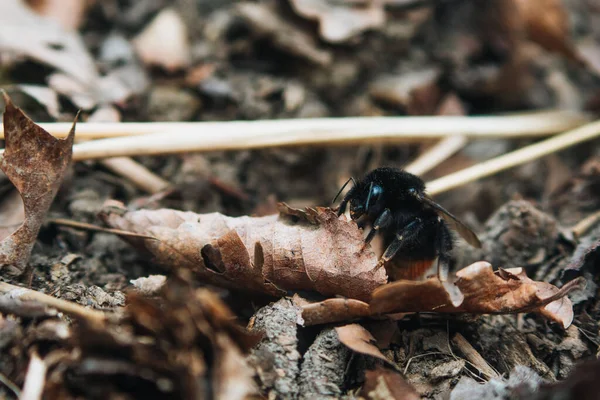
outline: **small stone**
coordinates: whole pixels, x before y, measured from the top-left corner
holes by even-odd
[[[465,366],[465,361],[461,359],[456,360],[452,361],[437,366],[432,369],[429,375],[433,381],[437,381],[441,380],[455,377],[459,375],[461,371]]]
[[[152,121],[184,121],[191,120],[198,112],[202,105],[201,100],[194,95],[176,87],[164,86],[160,86],[155,88],[150,92],[148,108],[148,118]]]

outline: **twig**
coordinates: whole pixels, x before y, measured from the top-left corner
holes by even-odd
[[[504,137],[544,136],[579,126],[589,120],[584,114],[560,111],[553,111],[505,116],[374,117],[306,119],[216,122],[164,123],[83,123],[77,125],[76,139],[86,139],[102,137],[108,139],[79,143],[74,146],[74,160],[80,160],[141,155],[169,154],[196,151],[238,150],[265,147],[311,145],[345,145],[386,141],[393,142],[421,141],[425,139],[441,138],[458,134],[479,138]],[[65,123],[39,124],[53,135],[62,136],[70,129]],[[148,134],[142,139],[131,135]]]
[[[21,400],[38,400],[42,398],[43,390],[45,385],[47,368],[45,362],[40,358],[38,354],[34,351],[31,356],[24,382],[23,392],[19,398]]]
[[[104,322],[107,316],[104,312],[86,308],[78,304],[60,299],[29,289],[9,284],[4,282],[0,282],[0,294],[7,295],[18,299],[22,301],[35,301],[56,309],[60,311],[78,318],[84,319],[92,323],[100,323]]]
[[[76,127],[76,139],[95,139],[163,132],[167,135],[193,136],[200,140],[208,136],[216,136],[225,141],[234,137],[277,136],[289,137],[287,141],[296,139],[296,135],[309,136],[321,143],[326,143],[331,134],[331,140],[342,141],[363,138],[412,138],[418,140],[425,138],[436,138],[459,134],[481,137],[499,137],[544,136],[576,127],[590,120],[585,113],[559,110],[547,110],[534,112],[509,114],[498,116],[443,116],[323,118],[212,122],[142,122],[138,123],[98,122],[78,123]],[[69,123],[40,123],[41,128],[58,137],[64,137],[73,125]],[[4,129],[0,126],[0,135]]]
[[[48,219],[49,223],[85,230],[109,233],[121,236],[141,238],[143,239],[158,240],[158,239],[152,236],[126,231],[118,229],[108,228],[82,222],[59,218]]]
[[[427,185],[428,192],[433,195],[441,193],[496,173],[534,160],[567,148],[576,144],[599,137],[600,137],[600,120],[587,125],[520,149],[448,175],[430,182]]]
[[[489,379],[494,378],[499,378],[500,376],[485,360],[477,351],[460,333],[456,333],[454,337],[452,338],[452,342],[458,349],[466,358],[470,363]]]
[[[415,359],[431,355],[442,355],[449,356],[448,354],[441,352],[428,352],[430,353],[425,353],[413,356],[408,360],[406,365],[403,371],[403,375],[407,375],[406,374],[411,363],[413,359]]]
[[[422,154],[415,160],[404,168],[406,170],[416,175],[422,175],[435,167],[450,157],[465,146],[468,141],[467,137],[463,135],[458,135],[454,136],[450,136],[441,140],[436,144]]]
[[[576,238],[579,238],[589,231],[593,226],[600,222],[600,210],[599,210],[585,218],[572,227],[571,230],[573,234]]]
[[[125,178],[131,182],[137,187],[149,193],[154,194],[166,189],[170,185],[169,182],[152,172],[142,165],[128,157],[117,157],[102,160],[102,164],[111,171]]]

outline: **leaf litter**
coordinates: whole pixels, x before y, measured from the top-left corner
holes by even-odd
[[[589,236],[582,239],[577,253],[570,257],[572,244],[548,231],[549,247],[534,240],[524,243],[523,251],[513,256],[505,253],[503,258],[488,259],[489,253],[484,255],[472,253],[470,261],[457,263],[458,268],[484,259],[499,269],[495,272],[484,269],[470,278],[486,287],[484,294],[493,294],[488,285],[498,284],[501,292],[515,284],[517,297],[501,296],[496,302],[484,297],[486,301],[473,304],[469,291],[480,294],[475,288],[461,288],[464,296],[456,311],[449,306],[444,312],[403,312],[383,315],[373,314],[371,293],[359,295],[362,300],[350,297],[352,290],[346,287],[343,294],[329,282],[317,288],[311,287],[299,295],[299,289],[287,287],[294,279],[287,277],[282,287],[273,283],[274,272],[257,270],[255,262],[268,257],[269,248],[256,248],[248,239],[254,226],[248,222],[242,233],[231,234],[231,226],[217,236],[209,236],[196,251],[205,250],[198,258],[217,275],[227,274],[227,279],[219,280],[214,278],[197,280],[237,290],[247,275],[251,276],[251,292],[272,294],[273,298],[295,294],[294,304],[286,297],[279,301],[286,302],[286,307],[264,307],[262,301],[253,296],[232,296],[243,298],[249,311],[236,306],[236,312],[245,313],[245,317],[262,314],[266,331],[278,332],[275,328],[282,320],[277,317],[284,309],[289,315],[285,322],[289,332],[278,344],[287,349],[279,360],[288,359],[287,367],[297,366],[298,370],[290,376],[285,375],[277,363],[268,364],[274,359],[268,345],[277,342],[277,335],[265,338],[261,350],[256,357],[261,362],[252,366],[255,376],[261,375],[260,384],[261,394],[299,396],[299,388],[317,396],[334,398],[359,395],[365,398],[417,398],[421,396],[432,398],[447,398],[460,377],[473,376],[470,388],[462,393],[483,397],[503,384],[495,382],[479,391],[481,376],[462,360],[451,357],[452,347],[459,355],[462,349],[449,337],[456,337],[455,331],[462,332],[476,354],[480,352],[488,363],[501,374],[508,376],[516,365],[526,365],[545,379],[566,379],[562,387],[550,386],[541,398],[551,398],[562,388],[564,395],[576,396],[574,392],[582,389],[588,393],[595,393],[593,378],[579,370],[569,377],[575,361],[594,353],[597,339],[597,307],[593,282],[597,280],[593,264],[597,254],[596,237]],[[398,4],[411,2],[341,2],[331,1],[303,3],[316,5],[301,18],[293,18],[270,2],[255,2],[262,11],[244,14],[241,21],[229,11],[238,7],[219,6],[214,14],[206,13],[207,2],[203,2],[201,17],[209,22],[205,28],[202,23],[188,25],[193,52],[192,68],[201,67],[208,59],[214,70],[209,73],[226,89],[232,85],[232,74],[236,76],[236,97],[206,92],[201,93],[202,100],[192,112],[181,113],[179,118],[190,119],[277,118],[293,116],[328,116],[334,114],[331,105],[335,103],[335,113],[341,115],[396,115],[400,113],[427,114],[436,108],[446,89],[456,95],[465,113],[489,112],[488,99],[495,104],[496,110],[566,107],[580,108],[584,95],[577,96],[582,84],[594,91],[597,85],[577,66],[569,65],[568,75],[549,58],[545,51],[554,51],[561,57],[578,62],[572,55],[574,47],[581,51],[581,40],[575,45],[570,38],[588,34],[586,30],[597,31],[594,26],[588,27],[583,19],[593,21],[594,16],[590,15],[574,20],[574,35],[568,34],[566,25],[567,7],[572,17],[573,5],[550,1],[533,2],[528,12],[511,7],[512,14],[492,14],[494,18],[505,15],[513,30],[508,32],[508,39],[515,47],[504,47],[503,39],[494,42],[493,36],[499,34],[498,25],[489,24],[487,36],[473,31],[471,25],[462,20],[464,7],[475,2],[450,2],[445,11],[468,30],[457,46],[443,45],[446,38],[453,35],[445,33],[434,35],[445,50],[452,49],[452,62],[437,54],[418,36],[419,47],[416,52],[407,38],[414,36],[417,29],[426,32],[439,23],[438,18],[443,17],[445,4],[427,5],[421,11],[428,11],[430,16],[420,20],[427,24],[408,22],[404,14],[393,11]],[[213,175],[252,195],[232,202],[227,193],[214,194],[204,186],[201,179],[191,179],[191,186],[196,187],[192,194],[183,194],[190,200],[184,205],[171,198],[160,199],[160,203],[167,203],[177,209],[194,209],[201,218],[207,210],[225,210],[223,214],[232,215],[249,214],[254,209],[253,197],[264,198],[272,195],[270,211],[284,193],[290,204],[318,204],[324,202],[319,196],[329,197],[329,185],[352,170],[362,169],[374,163],[403,163],[409,154],[398,156],[395,149],[373,146],[358,152],[337,149],[317,152],[313,149],[288,151],[274,150],[267,152],[259,151],[233,157],[221,155],[201,155]],[[30,308],[31,313],[26,316],[26,309],[10,311],[17,317],[0,315],[0,371],[16,383],[16,387],[22,387],[24,373],[29,362],[27,354],[38,354],[49,371],[47,384],[69,379],[68,386],[46,386],[56,388],[65,394],[74,389],[81,398],[80,388],[111,394],[122,393],[120,383],[126,380],[145,383],[136,386],[140,391],[131,390],[126,394],[133,397],[146,395],[145,388],[158,386],[167,393],[172,382],[181,382],[151,378],[158,376],[142,374],[142,378],[128,379],[139,371],[137,361],[144,361],[149,357],[133,360],[109,355],[101,360],[109,359],[106,364],[99,363],[97,355],[89,345],[79,345],[76,339],[65,345],[64,327],[76,328],[80,322],[68,323],[58,314],[49,311],[43,306]],[[153,276],[148,270],[148,264],[136,262],[133,253],[122,262],[119,257],[128,252],[127,247],[115,246],[116,241],[105,240],[108,234],[97,232],[78,232],[71,228],[53,226],[42,232],[44,239],[38,241],[32,260],[36,270],[33,284],[56,297],[70,298],[93,308],[111,308],[121,314],[120,302],[101,303],[101,297],[120,297],[107,295],[111,287],[120,289],[141,276],[151,276],[145,281],[136,281],[139,291],[146,290],[149,296],[153,296],[158,305],[172,311],[176,309],[161,289],[164,285],[162,277]],[[544,302],[564,293],[569,287],[544,272],[548,267],[559,271],[572,261],[573,272],[583,273],[588,282],[588,290],[591,295],[578,303],[569,295],[576,307],[576,318],[567,331],[556,329],[535,315],[521,316],[496,316],[476,317],[460,311],[460,307],[473,307],[481,312],[493,312],[498,309],[506,311],[501,301],[507,300],[513,311],[533,311],[539,313]],[[468,199],[457,193],[444,201],[460,203],[454,209],[465,211],[474,204],[478,206],[473,212],[484,230],[490,229],[481,224],[491,212],[519,191],[529,202],[539,194],[539,181],[530,187],[527,175],[518,170],[512,181],[499,176],[487,182],[474,184],[464,189],[475,194]],[[100,205],[105,198],[125,197],[127,201],[136,202],[135,195],[126,182],[118,182],[111,176],[100,171],[90,171],[90,164],[82,167],[91,179],[85,179],[85,194],[60,199],[61,212],[72,213],[91,220],[98,208],[91,207],[92,203]],[[558,193],[549,194],[555,202],[550,207],[560,221],[571,220],[574,224],[592,211],[597,203],[597,173],[587,171],[583,177],[567,178],[571,187],[558,187]],[[92,16],[97,17],[99,7],[109,16],[116,10],[116,25],[108,24],[111,32],[128,44],[126,37],[134,36],[160,13],[160,6],[144,4],[130,9],[124,3],[96,2]],[[126,107],[120,100],[126,97],[117,85],[108,90],[110,96],[86,92],[86,85],[76,85],[67,74],[51,76],[49,83],[61,93],[61,108],[70,108],[64,106],[65,95],[79,106],[89,107],[97,103],[116,102],[125,117],[144,118]],[[399,83],[405,74],[401,71],[420,71],[437,66],[429,61],[423,63],[423,55],[428,59],[442,59],[445,66],[442,78],[410,87],[408,91],[393,93],[392,101],[359,87],[369,87],[381,77],[392,77]],[[339,28],[342,13],[332,13],[330,9],[335,8],[362,13],[359,17],[368,17],[366,10],[373,7],[381,7],[385,3],[385,23],[368,27],[349,24],[336,32],[350,32],[337,46],[321,33],[322,23],[318,22],[326,12],[339,18],[334,22]],[[362,337],[396,366],[401,366],[409,373],[404,376],[394,370],[377,368],[383,363],[377,358],[354,351],[340,342],[336,331],[350,323],[369,331],[371,337],[379,338],[376,343],[363,331],[357,337]],[[154,242],[131,237],[127,240],[146,249],[154,247],[154,256],[169,270],[167,282],[171,281],[173,272],[189,269],[196,259],[189,258],[177,268],[182,258],[159,252],[160,244],[152,234]],[[48,233],[52,233],[53,249],[66,247],[71,254],[77,253],[79,260],[59,268],[63,275],[58,274],[52,260],[44,259],[40,261],[39,253],[48,251]],[[85,25],[83,37],[88,48],[100,49],[99,69],[104,68],[116,59],[104,56],[108,41],[101,42],[105,33]],[[291,92],[286,85],[274,84],[273,71],[294,79],[293,85],[303,94],[293,99],[293,110],[280,104],[281,90],[286,100]],[[301,225],[300,233],[307,229],[322,229],[308,217],[293,215],[298,212],[289,207],[284,216],[291,226]],[[159,163],[154,160],[142,160],[152,166],[162,165],[158,170],[166,177],[179,177],[175,172],[178,160],[166,158]],[[134,334],[141,344],[149,345],[149,352],[162,351],[160,345],[175,342],[169,339],[155,346],[150,339],[163,336],[149,334],[142,328],[140,335]],[[293,270],[301,276],[301,284],[322,278],[319,268],[304,270],[302,266]],[[36,92],[29,93],[51,107],[53,116],[57,116],[56,98],[49,91]],[[462,162],[471,165],[476,161],[472,156],[478,152],[471,149],[449,160],[452,169]],[[396,285],[428,285],[428,279],[417,282],[388,282],[383,274],[383,282],[375,284],[375,291],[392,288]],[[109,320],[104,326],[108,332],[94,331],[94,336],[120,337],[121,327]],[[581,162],[581,155],[591,156],[592,150],[568,154],[562,161],[570,160],[575,165]],[[69,280],[81,280],[87,283],[90,279],[95,286],[87,288],[79,283],[79,291],[63,285]],[[448,299],[444,288],[434,285],[431,292],[419,292],[417,299],[421,299],[427,293]],[[373,323],[389,324],[389,338],[378,335]],[[174,82],[162,75],[156,83],[157,92]],[[532,279],[555,283],[551,288],[532,281],[514,267],[522,267]],[[507,392],[517,398],[523,382],[518,380],[516,385],[509,385]],[[568,321],[568,314],[561,314],[568,304],[562,301],[558,310],[560,325]],[[288,265],[295,265],[303,256],[287,253],[284,257]],[[80,382],[72,382],[73,375],[63,373],[63,366],[69,366],[69,371],[76,371]],[[477,45],[484,45],[480,53],[465,54],[464,48],[477,49]],[[137,72],[130,76],[145,76],[144,71],[130,67],[129,61],[126,68]],[[48,267],[48,260],[52,266],[51,279],[43,283]],[[211,33],[199,40],[196,34],[204,28]],[[7,201],[7,209],[16,211],[18,202]],[[496,141],[493,147],[495,152],[509,141]],[[92,385],[99,374],[105,388]],[[89,257],[89,252],[101,253],[102,261]],[[286,60],[289,55],[295,55],[292,70]],[[236,264],[248,267],[237,276]],[[517,305],[526,304],[528,299],[532,308],[519,309]],[[82,205],[84,196],[90,196],[94,201]],[[265,43],[270,47],[266,52],[256,50]],[[125,330],[140,324],[124,322]],[[328,270],[326,276],[331,279],[342,279],[342,275],[334,277]],[[316,326],[338,321],[340,326]],[[198,99],[200,94],[187,92],[188,97]],[[528,168],[537,177],[542,169]],[[175,344],[170,348],[180,355],[180,347]],[[81,189],[76,180],[75,187],[67,190],[75,192]],[[238,65],[253,73],[239,73]],[[241,256],[226,253],[243,249]],[[122,343],[112,347],[113,341],[109,348],[123,350]],[[85,348],[84,357],[78,359],[76,354]],[[266,85],[251,85],[257,80],[265,81]],[[103,247],[96,245],[104,240],[111,245]],[[515,250],[509,246],[496,246],[499,253],[502,248]],[[529,240],[533,232],[526,231],[524,238]],[[320,26],[309,24],[306,20],[317,21]],[[301,64],[306,60],[310,60],[308,69]],[[157,116],[150,112],[152,118],[161,119],[163,114]],[[173,97],[182,89],[172,89]],[[205,358],[204,365],[215,366]],[[259,164],[258,172],[249,167]],[[161,314],[161,321],[172,321]],[[4,386],[0,384],[0,394],[5,393]],[[532,49],[531,43],[536,43],[540,48]],[[17,68],[23,67],[23,63],[16,61]],[[175,363],[170,363],[168,368],[180,366]],[[594,370],[594,365],[586,367],[589,372]],[[462,398],[458,392],[451,398]],[[310,174],[297,174],[304,169]],[[398,67],[410,64],[407,70]],[[288,384],[289,391],[280,391]],[[312,247],[318,247],[321,243],[313,243]],[[150,219],[157,215],[145,214]],[[316,7],[326,5],[328,10]],[[412,154],[412,145],[406,151]],[[68,211],[61,210],[66,203]],[[190,368],[201,363],[188,364]],[[311,12],[321,15],[310,17]],[[4,64],[6,51],[1,57]],[[149,375],[152,382],[146,385]],[[520,6],[530,6],[525,1]],[[430,176],[440,176],[438,171]],[[51,65],[45,59],[42,64]],[[318,171],[319,179],[313,178]],[[21,330],[27,334],[14,333]],[[182,253],[187,257],[192,252]],[[199,346],[204,350],[210,346]],[[160,105],[153,108],[160,111]],[[64,253],[57,260],[63,260]],[[244,392],[244,386],[237,393]],[[230,377],[238,377],[234,372]],[[126,36],[122,31],[125,25]],[[107,366],[113,370],[102,369]]]
[[[69,341],[76,351],[62,366],[49,372],[44,394],[50,398],[75,398],[79,393],[88,396],[139,396],[142,392],[160,398],[211,398],[211,393],[222,399],[242,399],[256,392],[251,369],[245,360],[245,355],[260,337],[247,332],[236,323],[234,315],[216,294],[206,289],[193,289],[183,277],[179,279],[172,279],[162,288],[158,301],[133,292],[127,295],[127,305],[121,317],[112,319],[103,324],[91,324],[84,320],[77,324]],[[46,358],[52,358],[51,352]]]
[[[293,209],[282,203],[278,214],[259,218],[247,217],[230,218],[217,213],[201,215],[164,209],[128,211],[122,206],[112,204],[102,216],[109,226],[139,234],[153,236],[151,240],[128,239],[150,252],[157,261],[169,269],[189,269],[201,280],[213,285],[242,290],[261,292],[278,298],[290,291],[305,290],[317,292],[325,296],[341,296],[345,299],[330,299],[316,304],[300,301],[308,325],[340,321],[372,315],[417,312],[443,312],[483,314],[537,312],[559,323],[565,328],[571,324],[573,317],[572,303],[565,296],[571,291],[582,288],[583,280],[575,280],[560,289],[548,283],[531,281],[522,269],[501,269],[494,273],[490,264],[485,262],[475,263],[457,272],[455,284],[440,282],[436,277],[420,281],[400,280],[388,284],[384,269],[376,269],[377,257],[369,247],[364,248],[362,233],[354,222],[336,216],[334,210],[322,208]]]

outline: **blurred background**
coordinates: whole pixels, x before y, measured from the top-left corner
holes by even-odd
[[[161,0],[3,0],[0,5],[0,84],[35,121],[72,121],[78,108],[82,110],[81,121],[215,121],[356,116],[472,115],[557,109],[596,112],[600,109],[600,3],[592,0],[294,0],[265,1]],[[219,210],[233,215],[272,213],[276,202],[284,200],[296,205],[327,204],[349,175],[358,176],[379,165],[404,166],[433,143],[426,142],[401,145],[377,144],[336,148],[293,148],[136,158],[144,165],[179,188],[177,198],[167,199],[173,207],[201,212]],[[584,167],[597,171],[598,140],[514,169],[439,197],[443,204],[478,227],[497,207],[517,195],[551,206],[551,195]],[[77,163],[75,175],[85,187],[69,191],[71,198],[86,196],[84,202],[69,203],[78,216],[89,220],[97,207],[88,203],[108,198],[131,199],[142,194],[139,189],[109,172],[101,163]],[[525,145],[532,139],[476,141],[425,175],[426,179],[438,177]],[[563,213],[577,219],[569,209]]]

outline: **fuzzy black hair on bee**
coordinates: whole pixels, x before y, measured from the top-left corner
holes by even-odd
[[[351,177],[338,192],[334,202],[349,182],[353,181],[353,186],[343,198],[338,209],[338,216],[344,213],[349,206],[350,217],[363,225],[368,224],[372,226],[365,239],[365,244],[369,244],[378,232],[383,238],[385,250],[378,264],[378,269],[392,259],[396,268],[400,267],[403,276],[414,278],[424,273],[437,257],[438,261],[438,277],[443,281],[447,280],[451,251],[453,247],[453,241],[450,229],[456,230],[473,247],[481,247],[480,241],[472,230],[428,196],[422,179],[408,172],[396,168],[382,167],[369,172],[363,179],[356,181]]]

